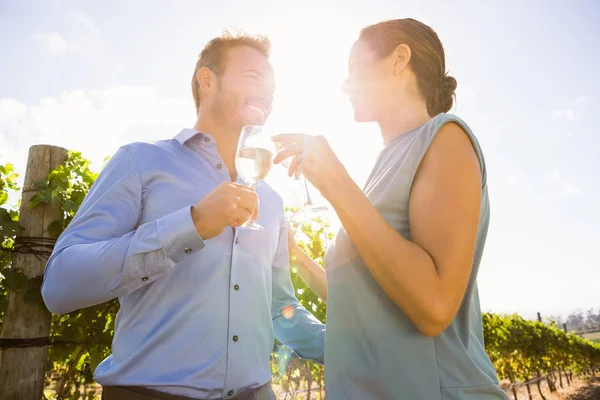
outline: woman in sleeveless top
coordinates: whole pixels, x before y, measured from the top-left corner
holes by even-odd
[[[481,315],[476,279],[488,229],[489,213],[485,162],[476,138],[463,120],[447,113],[452,106],[457,81],[446,74],[444,49],[438,37],[430,27],[411,19],[386,21],[364,28],[352,48],[349,60],[349,75],[344,85],[354,109],[356,122],[378,122],[385,147],[380,153],[364,188],[357,187],[322,136],[283,134],[273,139],[289,146],[276,156],[275,163],[293,156],[289,174],[302,172],[333,206],[343,225],[326,254],[324,271],[300,250],[290,234],[290,250],[302,276],[317,294],[328,303],[325,363],[325,383],[328,400],[404,399],[408,400],[475,399],[480,400],[509,399],[499,386],[496,372],[484,348]]]

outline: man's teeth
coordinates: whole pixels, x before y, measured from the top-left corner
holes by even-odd
[[[264,114],[263,110],[258,107],[252,105],[248,105],[248,109],[249,108],[254,111],[258,113],[264,118]]]

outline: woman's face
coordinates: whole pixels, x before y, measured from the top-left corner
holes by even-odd
[[[382,59],[363,41],[359,40],[352,46],[348,63],[348,76],[345,81],[343,87],[344,92],[348,95],[354,111],[354,118],[356,122],[375,122],[381,119],[382,113],[394,96],[394,76],[390,56]]]

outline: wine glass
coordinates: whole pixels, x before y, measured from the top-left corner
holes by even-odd
[[[314,204],[311,198],[306,177],[303,175],[302,177],[304,189],[304,196],[305,200],[303,206],[290,217],[290,220],[295,223],[299,223],[303,221],[314,219],[327,213],[328,211],[328,207]],[[291,157],[284,159],[281,163],[284,167],[289,169],[292,159]],[[276,142],[276,147],[277,151],[285,150],[285,145],[280,142]]]
[[[274,144],[271,139],[271,135],[267,134],[262,126],[254,125],[247,125],[242,128],[238,144],[235,165],[238,173],[247,186],[253,188],[266,177],[272,166],[275,150]],[[264,228],[251,218],[239,227],[257,230],[263,230]]]

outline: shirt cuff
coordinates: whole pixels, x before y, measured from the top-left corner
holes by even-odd
[[[156,220],[158,238],[168,258],[175,263],[179,263],[187,256],[205,247],[205,243],[198,233],[193,222],[191,214],[191,205],[183,208]]]

